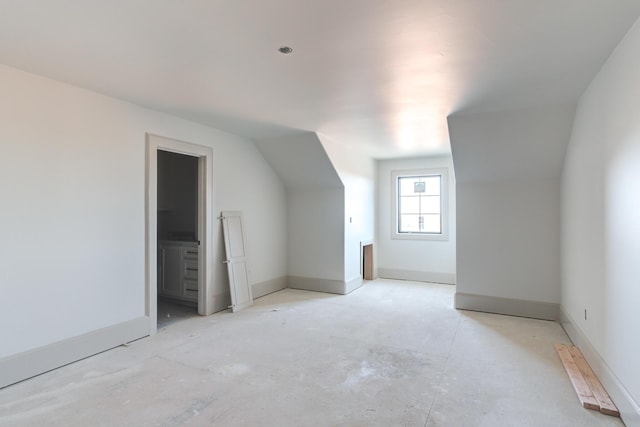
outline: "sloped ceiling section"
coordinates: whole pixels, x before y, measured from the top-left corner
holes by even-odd
[[[267,139],[254,140],[263,155],[283,181],[286,188],[291,189],[314,188],[344,188],[343,184],[333,165],[316,134],[311,132],[294,135]]]
[[[543,178],[559,179],[561,172],[566,148],[570,138],[575,108],[574,104],[552,106],[499,112],[451,115],[448,119],[449,131],[457,183],[473,182],[527,180]]]

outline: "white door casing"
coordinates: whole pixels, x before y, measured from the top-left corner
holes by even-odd
[[[146,260],[145,289],[145,314],[149,319],[149,334],[154,335],[157,331],[157,191],[157,151],[161,150],[198,157],[198,230],[199,250],[200,254],[198,264],[198,313],[202,315],[212,314],[214,310],[213,299],[208,297],[213,294],[213,263],[211,259],[213,252],[213,148],[181,141],[147,133],[146,138],[146,245],[145,256]]]
[[[238,211],[222,211],[221,217],[223,224],[223,229],[226,257],[225,263],[227,264],[230,285],[231,301],[231,308],[234,313],[253,304],[252,290],[249,281],[245,239],[242,221],[242,214]]]

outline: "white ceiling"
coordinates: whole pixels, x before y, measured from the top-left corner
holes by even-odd
[[[304,130],[319,132],[352,147],[366,149],[375,159],[449,152],[446,117],[453,112],[498,110],[574,101],[640,13],[640,0],[107,0],[0,0],[0,63],[29,71],[253,138],[268,138]],[[295,52],[284,56],[276,50],[283,45],[292,46]]]

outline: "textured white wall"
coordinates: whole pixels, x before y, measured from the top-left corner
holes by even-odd
[[[638,337],[640,290],[640,86],[638,78],[640,72],[640,20],[632,28],[582,96],[579,102],[572,136],[566,158],[563,181],[563,264],[562,307],[591,343],[638,405],[640,401],[640,343]],[[586,308],[588,315],[586,321],[583,314]]]
[[[454,277],[456,270],[456,198],[455,179],[452,160],[450,156],[441,156],[412,159],[382,160],[377,161],[377,207],[378,223],[377,227],[378,239],[378,268],[383,269],[390,269],[416,272],[443,273]],[[392,185],[391,171],[396,171],[429,168],[444,168],[449,168],[449,238],[445,241],[428,241],[391,239],[393,202],[391,193]]]
[[[0,304],[0,358],[139,317],[144,315],[145,217],[145,131],[210,147],[214,147],[214,210],[239,209],[245,213],[248,249],[251,255],[252,283],[286,275],[286,204],[283,184],[250,141],[200,125],[0,65],[0,209],[0,284],[2,291]],[[225,293],[224,271],[216,264],[216,292]],[[213,255],[221,261],[222,252]]]

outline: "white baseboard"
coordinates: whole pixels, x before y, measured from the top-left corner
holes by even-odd
[[[285,276],[254,284],[252,286],[252,292],[253,298],[259,298],[266,295],[287,288],[287,279]]]
[[[4,387],[99,353],[140,338],[149,335],[150,322],[148,317],[144,316],[121,323],[47,345],[38,348],[0,359],[0,388]]]
[[[415,281],[446,284],[456,284],[456,277],[455,273],[445,273],[421,271],[404,270],[385,268],[378,268],[378,277],[392,279]]]
[[[640,405],[633,398],[610,368],[606,362],[595,349],[575,322],[561,306],[560,308],[560,323],[572,341],[581,351],[587,361],[619,410],[622,419],[627,426],[640,426]]]
[[[340,280],[323,279],[294,276],[287,276],[287,284],[288,288],[306,290],[329,293],[339,294],[343,295],[347,293],[347,287],[345,282]]]
[[[363,277],[359,276],[355,278],[345,283],[345,293],[346,294],[350,293],[359,288],[363,285]]]
[[[455,308],[458,309],[484,312],[539,319],[548,320],[558,320],[559,316],[559,304],[543,302],[514,299],[495,297],[491,296],[471,294],[456,292],[455,297]]]

